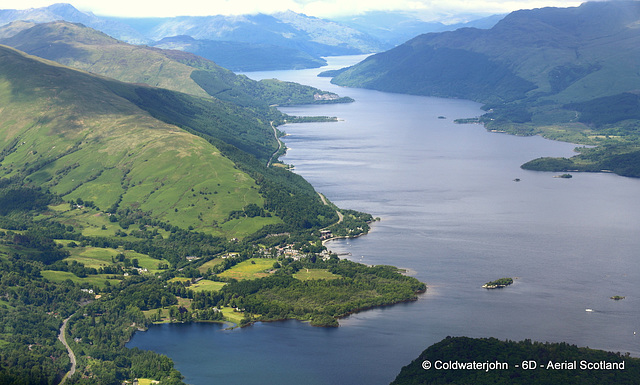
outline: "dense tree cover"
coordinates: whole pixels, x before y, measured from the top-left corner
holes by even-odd
[[[57,284],[44,281],[40,276],[41,263],[21,258],[20,251],[12,252],[9,256],[0,251],[0,337],[0,384],[57,384],[64,372],[68,369],[69,361],[66,350],[57,340],[58,330],[63,319],[78,309],[80,302],[87,300],[87,295],[70,281]]]
[[[281,105],[279,106],[302,104],[343,103],[353,102],[353,99],[348,97],[341,97],[312,87],[291,82],[287,82],[274,79],[265,79],[257,82],[241,75],[236,77],[234,82],[240,87],[232,88],[222,82],[221,79],[212,77],[205,71],[194,71],[191,75],[192,79],[209,94],[218,98],[225,100],[231,100],[239,105],[251,107],[257,107],[264,106],[265,101],[272,105]],[[331,95],[330,99],[322,100],[315,97],[317,95]]]
[[[348,69],[340,71],[331,82],[339,85],[361,87],[390,92],[481,100],[485,102],[512,101],[525,97],[525,93],[535,88],[535,84],[517,75],[506,65],[488,55],[468,50],[446,47],[436,47],[429,45],[427,35],[422,35],[404,44],[382,53],[369,57],[359,64]]]
[[[137,330],[143,330],[153,321],[173,322],[222,321],[224,317],[219,307],[233,307],[244,311],[243,326],[255,321],[291,318],[310,321],[314,325],[337,326],[337,318],[362,309],[414,299],[418,291],[424,290],[424,285],[414,279],[401,275],[392,267],[368,267],[333,257],[324,260],[315,254],[323,251],[319,229],[338,222],[334,206],[323,203],[311,186],[295,174],[265,167],[254,157],[238,152],[237,157],[250,159],[245,166],[260,177],[261,189],[268,189],[271,199],[265,207],[249,204],[236,215],[254,216],[281,213],[289,222],[267,227],[242,242],[194,232],[164,223],[139,210],[129,208],[116,210],[109,218],[111,225],[119,227],[113,236],[84,236],[73,225],[59,223],[46,204],[61,203],[60,197],[24,184],[20,178],[0,181],[2,191],[25,191],[7,201],[10,205],[0,221],[0,384],[56,384],[69,368],[70,362],[64,347],[56,338],[63,319],[69,317],[66,337],[78,360],[77,373],[68,380],[72,384],[117,384],[139,377],[152,378],[164,384],[181,384],[181,377],[168,358],[152,353],[126,348],[125,344]],[[129,250],[167,260],[159,275],[140,275],[132,268],[137,261],[121,253],[111,258],[111,263],[96,269],[67,258],[73,247]],[[250,258],[266,255],[263,248],[272,241],[274,246],[288,244],[308,256],[299,260],[288,258],[273,259],[273,274],[265,278],[241,281],[216,275]],[[366,230],[370,215],[344,209],[343,230],[352,235]],[[195,292],[190,285],[202,278],[229,282],[219,291]],[[301,269],[326,269],[334,279],[299,280],[292,276]],[[223,253],[234,254],[202,274],[197,268],[199,264],[187,260],[187,256],[201,258],[200,264]],[[55,283],[42,279],[42,270],[69,272],[79,279]],[[100,273],[113,275],[111,281],[95,280]],[[74,207],[88,202],[77,197],[70,204]],[[188,281],[171,282],[172,277],[187,277]]]
[[[599,98],[584,102],[567,104],[565,108],[579,112],[579,121],[599,127],[606,125],[632,119],[635,120],[640,120],[640,96],[636,93],[627,92],[620,94]],[[638,132],[640,125],[636,125],[636,135]],[[624,134],[630,134],[628,128]]]
[[[171,360],[155,353],[126,348],[125,343],[129,341],[135,331],[146,329],[151,321],[140,311],[174,304],[178,301],[165,284],[154,278],[135,277],[125,281],[118,287],[114,287],[99,300],[93,301],[71,317],[68,328],[68,337],[74,342],[70,344],[76,355],[80,357],[80,370],[71,380],[71,384],[95,384],[97,380],[105,384],[120,384],[123,380],[141,377],[180,383],[180,374],[174,369]]]
[[[359,212],[354,210],[340,210],[343,215],[343,221],[335,224],[329,227],[333,236],[348,237],[356,237],[360,235],[368,233],[370,229],[369,223],[375,220],[374,219],[371,214]]]
[[[346,260],[334,258],[323,260],[313,257],[309,257],[296,261],[285,259],[280,262],[281,267],[276,273],[264,278],[231,282],[222,288],[218,294],[210,298],[207,303],[241,308],[249,313],[260,315],[255,320],[271,320],[290,319],[309,320],[314,326],[337,326],[337,319],[353,312],[376,306],[382,306],[416,299],[416,293],[426,290],[426,286],[414,278],[405,276],[399,273],[396,268],[389,266],[381,266],[369,267]],[[325,269],[341,278],[326,280],[322,279],[303,281],[294,278],[292,274],[302,269]]]
[[[621,384],[636,384],[640,375],[640,359],[605,351],[582,348],[564,343],[543,343],[526,340],[518,342],[510,341],[503,341],[493,338],[448,337],[424,350],[417,359],[403,368],[392,384],[397,385],[440,384],[509,385],[528,384],[574,384],[578,385]],[[508,369],[486,370],[463,369],[459,370],[436,369],[434,365],[436,361],[470,363],[468,362],[488,363],[503,362],[508,364]],[[624,369],[610,370],[592,370],[579,368],[581,361],[592,363],[619,363],[624,361]],[[556,363],[573,362],[577,364],[575,369],[546,369],[549,362]],[[539,368],[532,370],[527,370],[525,362],[534,361]],[[426,359],[432,364],[429,370],[424,369],[422,364]]]
[[[619,175],[631,177],[640,177],[640,145],[629,143],[614,143],[592,148],[580,148],[580,154],[571,158],[556,158],[548,157],[535,159],[522,165],[523,169],[542,171],[564,172],[569,171],[598,172],[613,172]]]

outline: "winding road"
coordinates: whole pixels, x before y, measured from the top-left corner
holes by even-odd
[[[282,141],[279,139],[276,128],[271,120],[270,124],[274,134],[276,141],[277,139],[278,144],[278,148],[272,155],[267,164],[267,167],[270,167],[275,156],[279,153],[282,148]]]
[[[76,358],[74,353],[68,344],[66,340],[66,327],[70,317],[63,321],[58,338],[63,344],[67,349],[71,364],[71,368],[65,375],[62,379],[59,385],[64,384],[68,378],[74,374],[76,370]]]

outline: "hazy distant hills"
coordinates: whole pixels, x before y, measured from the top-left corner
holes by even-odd
[[[278,70],[293,69],[316,68],[326,65],[326,60],[311,55],[301,50],[274,45],[249,43],[233,41],[198,40],[186,35],[167,37],[153,44],[154,48],[171,49],[186,51],[211,60],[223,67],[235,71],[242,72],[266,70]]]
[[[432,32],[452,31],[461,28],[470,27],[482,29],[489,29],[493,26],[506,15],[494,15],[486,17],[471,16],[472,20],[468,22],[461,23],[445,24],[441,22],[431,21],[425,21],[421,19],[413,13],[408,11],[370,11],[359,15],[335,17],[331,19],[365,33],[381,41],[387,49],[394,47],[407,41],[419,35]]]
[[[288,11],[269,15],[264,14],[231,16],[217,15],[197,17],[186,16],[166,18],[125,18],[103,17],[79,11],[70,4],[56,4],[48,7],[23,10],[0,10],[0,26],[15,21],[26,21],[39,23],[63,20],[88,26],[127,43],[153,45],[163,48],[179,49],[202,56],[234,71],[244,71],[309,68],[325,65],[326,61],[321,57],[328,56],[381,52],[422,33],[454,29],[463,26],[474,26],[485,28],[492,26],[501,16],[481,19],[466,24],[446,25],[439,23],[426,23],[414,17],[396,12],[366,14],[355,17],[332,20],[322,19]],[[194,40],[185,40],[187,36]]]
[[[59,21],[37,24],[18,22],[0,27],[0,36],[9,34],[4,30],[11,30],[15,35],[0,39],[0,44],[5,44],[34,55],[76,68],[132,83],[142,83],[200,96],[212,96],[244,106],[261,107],[276,104],[283,105],[295,103],[315,103],[314,95],[321,95],[326,93],[317,89],[292,83],[269,80],[257,82],[244,76],[239,76],[215,63],[187,52],[132,45],[119,41],[100,32],[80,24]]]
[[[141,44],[150,42],[150,40],[129,26],[116,20],[111,20],[99,17],[89,12],[83,12],[78,10],[70,4],[60,3],[45,7],[22,10],[0,9],[0,26],[11,22],[20,20],[41,23],[62,20],[83,24],[90,27],[101,31],[115,38],[134,44]]]
[[[145,19],[119,19],[133,27],[143,31],[146,36],[155,41],[160,40],[165,37],[187,35],[199,40],[235,41],[256,44],[267,44],[299,49],[315,56],[325,56],[366,53],[378,51],[382,48],[378,41],[361,32],[338,23],[294,13],[289,11],[272,15],[263,14],[230,16],[221,15],[205,16],[183,16],[165,19],[159,19],[151,28]],[[140,27],[140,23],[146,23],[146,27]]]

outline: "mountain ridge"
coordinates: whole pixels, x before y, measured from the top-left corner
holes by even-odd
[[[545,160],[526,165],[527,168],[550,171],[612,171],[621,175],[640,177],[639,140],[637,133],[640,122],[633,110],[637,108],[635,99],[624,96],[640,89],[640,75],[637,71],[637,64],[640,60],[640,2],[588,2],[573,8],[544,8],[512,12],[489,30],[465,28],[454,31],[421,35],[391,50],[371,56],[355,66],[335,72],[332,82],[338,85],[369,88],[385,91],[423,95],[471,99],[483,103],[486,114],[469,120],[483,123],[488,130],[523,135],[542,135],[548,138],[599,147],[595,150],[581,148],[579,155],[569,160]],[[610,115],[606,120],[584,112],[593,103],[601,104],[600,113]],[[623,101],[625,109],[616,107],[616,101]]]

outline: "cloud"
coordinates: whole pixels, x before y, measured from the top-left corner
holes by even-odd
[[[504,13],[516,10],[551,6],[566,7],[579,5],[581,1],[563,0],[268,0],[184,0],[171,2],[152,0],[75,0],[71,4],[82,11],[90,11],[98,15],[146,17],[167,17],[184,15],[195,16],[226,14],[241,14],[270,13],[289,10],[313,16],[322,17],[357,14],[370,10],[405,10],[434,15],[451,15],[461,13]],[[44,7],[60,1],[50,0],[3,0],[0,8],[5,9],[20,9]]]

